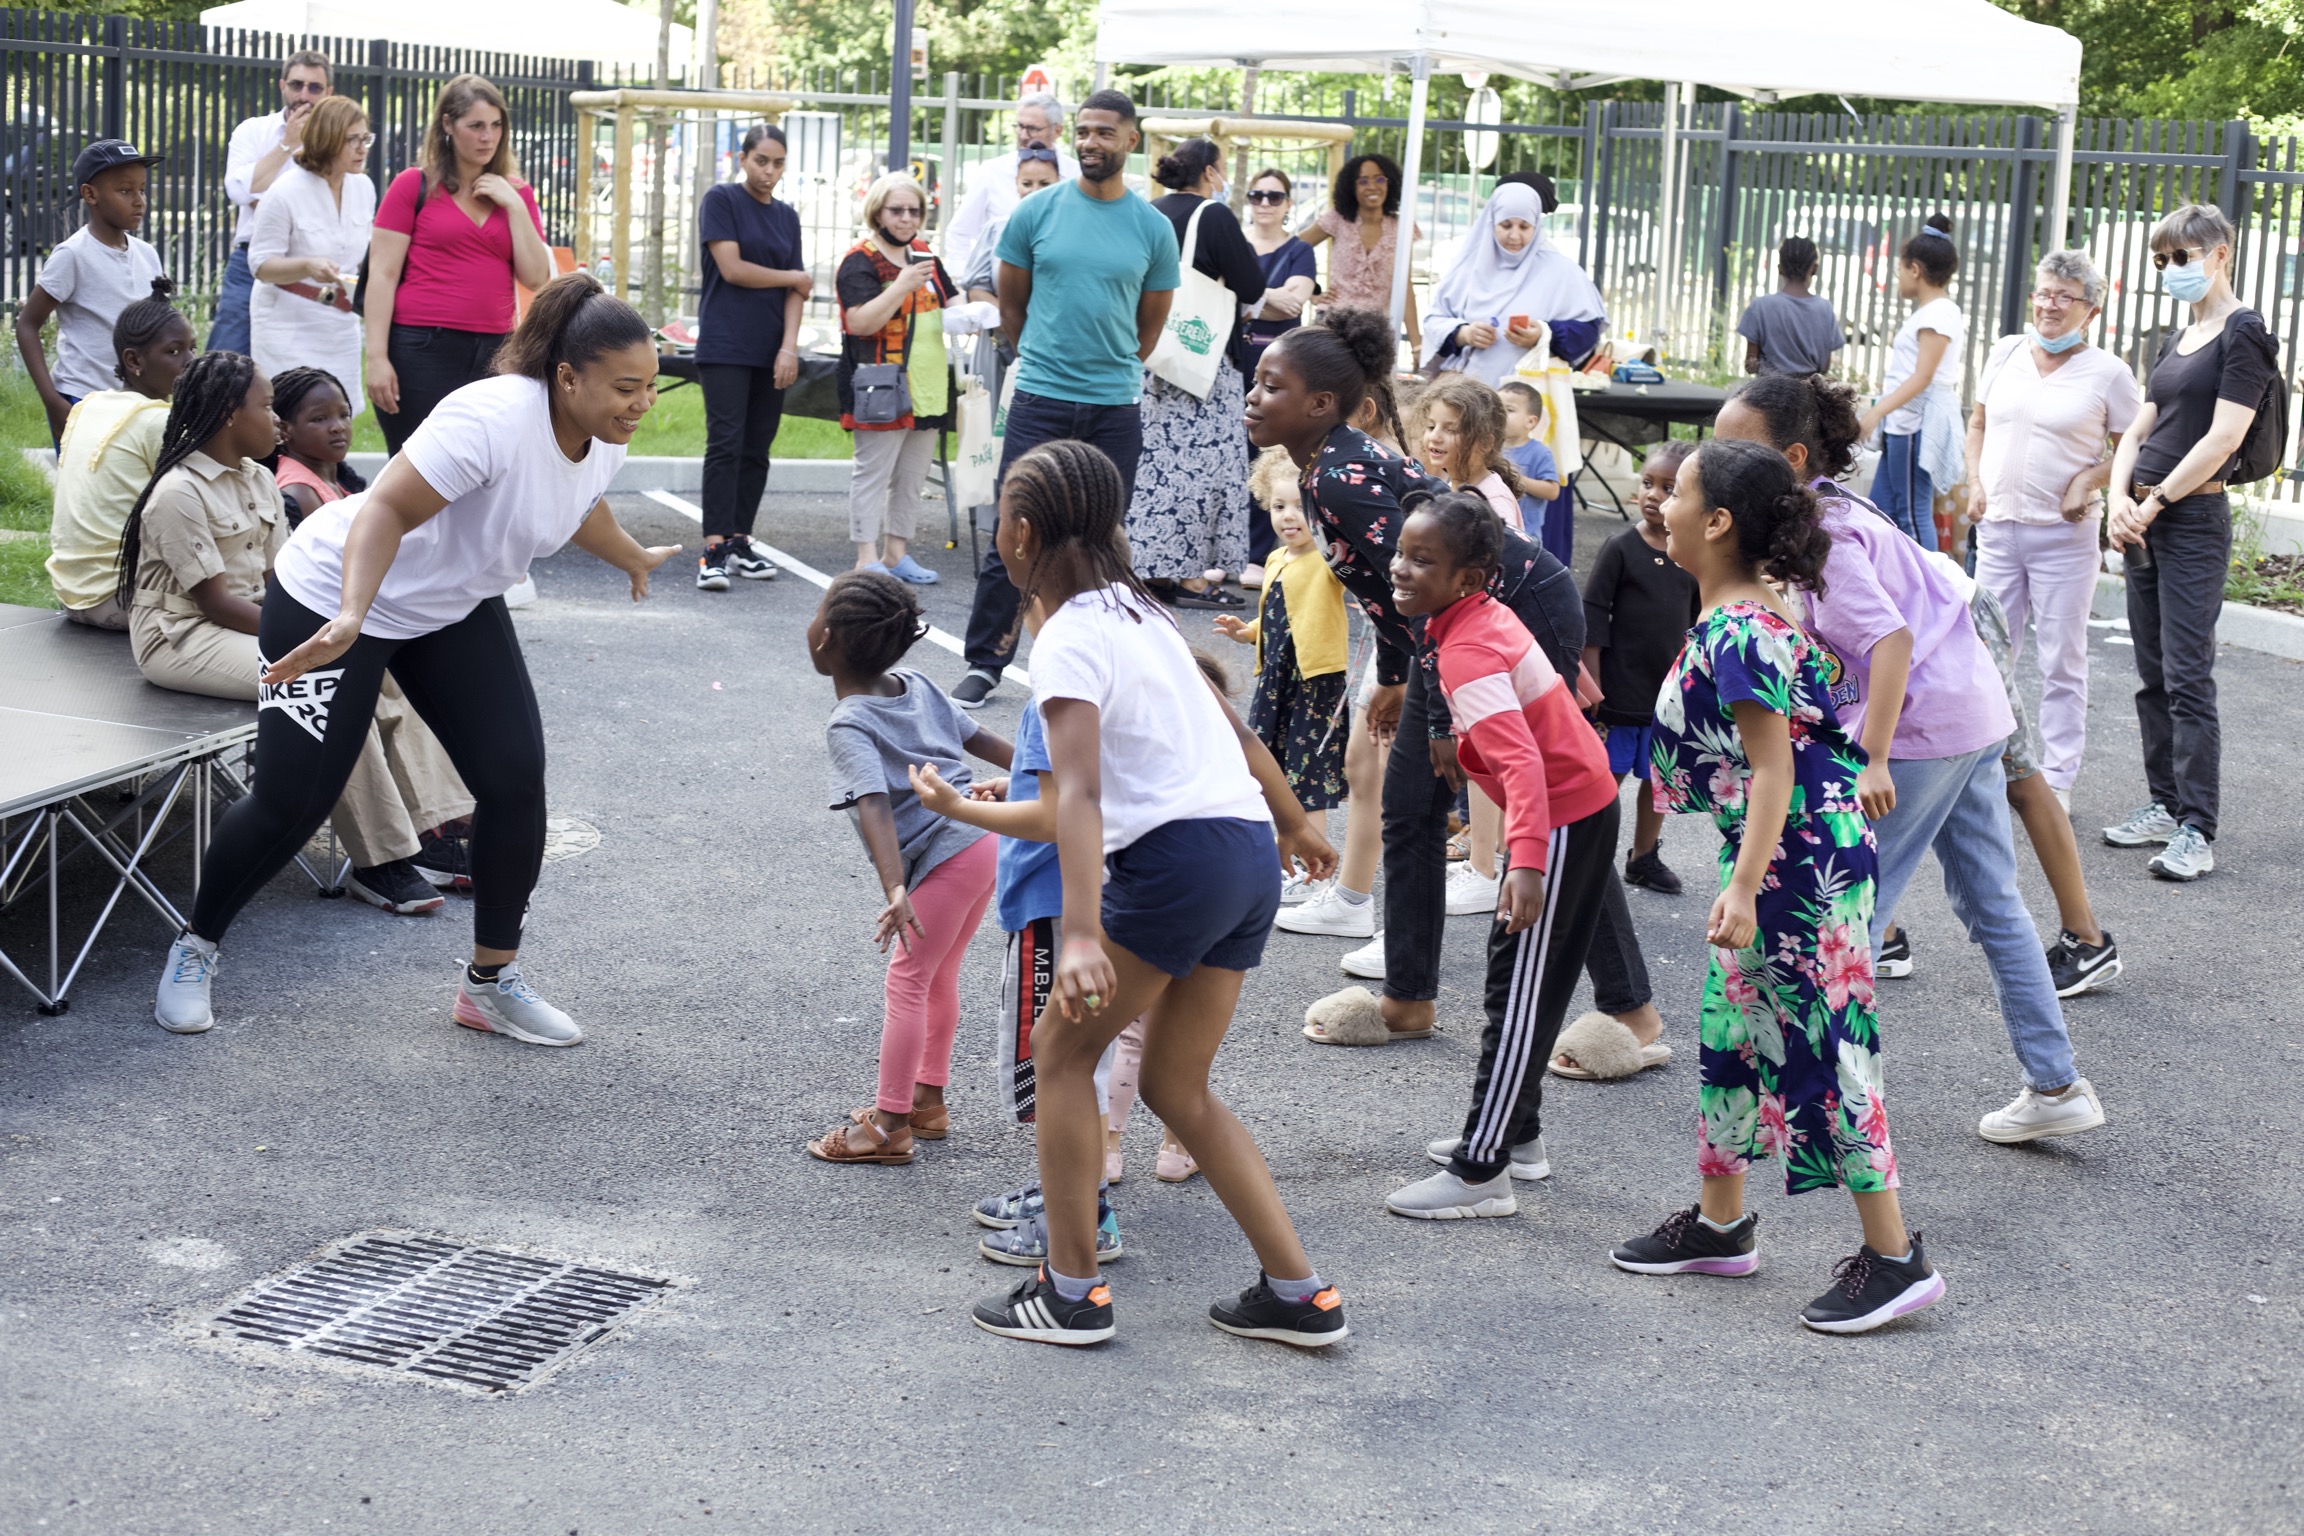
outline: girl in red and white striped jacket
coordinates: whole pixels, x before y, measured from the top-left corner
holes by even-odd
[[[1425,1220],[1510,1215],[1517,1210],[1512,1178],[1542,1178],[1550,1171],[1538,1133],[1542,1076],[1591,942],[1618,835],[1618,793],[1600,742],[1581,713],[1573,691],[1512,611],[1485,592],[1502,552],[1502,524],[1484,497],[1457,491],[1425,503],[1402,527],[1390,574],[1399,613],[1423,617],[1456,733],[1455,767],[1502,807],[1505,857],[1489,954],[1485,1028],[1472,1106],[1460,1137],[1431,1144],[1429,1154],[1447,1170],[1391,1194],[1386,1205],[1396,1214]]]

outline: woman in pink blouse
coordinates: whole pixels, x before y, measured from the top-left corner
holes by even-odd
[[[1333,242],[1328,265],[1327,306],[1389,312],[1399,228],[1403,180],[1399,166],[1387,155],[1367,152],[1346,162],[1333,183],[1331,208],[1322,210],[1298,235],[1308,245]],[[1422,348],[1412,285],[1403,311],[1406,333],[1412,344]],[[1411,228],[1411,244],[1420,232]]]
[[[488,376],[496,351],[518,320],[515,283],[538,290],[552,278],[554,266],[533,192],[519,176],[508,133],[505,99],[488,80],[466,73],[444,85],[424,141],[423,165],[395,176],[375,214],[365,300],[366,388],[390,450],[395,453],[442,399],[457,389]]]

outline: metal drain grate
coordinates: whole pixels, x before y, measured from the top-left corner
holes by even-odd
[[[672,1287],[672,1281],[407,1233],[370,1231],[341,1241],[318,1259],[254,1289],[213,1319],[211,1334],[497,1392],[532,1384]]]

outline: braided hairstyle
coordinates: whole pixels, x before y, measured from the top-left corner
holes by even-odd
[[[233,416],[242,408],[257,372],[253,358],[234,352],[206,352],[192,360],[179,379],[164,430],[163,443],[152,474],[130,510],[122,530],[117,597],[124,608],[133,606],[141,539],[141,518],[155,488],[166,476],[227,426]]]
[[[285,425],[292,421],[297,411],[309,396],[322,387],[331,388],[350,405],[350,396],[340,380],[326,370],[314,367],[302,366],[288,369],[273,378],[273,413]],[[336,480],[347,494],[365,489],[366,481],[346,461],[337,465]],[[279,460],[287,451],[284,446],[263,462],[276,473]]]
[[[162,276],[153,278],[149,295],[124,307],[116,319],[112,333],[112,345],[117,360],[125,350],[148,347],[171,322],[182,317],[171,301],[176,286],[172,279]],[[125,387],[128,382],[124,369],[116,359],[115,376]]]
[[[1821,596],[1824,590],[1822,571],[1832,547],[1831,535],[1821,526],[1819,500],[1809,488],[1799,483],[1781,452],[1748,440],[1715,438],[1702,444],[1695,453],[1696,477],[1706,505],[1728,510],[1735,526],[1738,554],[1750,566],[1777,583],[1800,585]]]
[[[1862,435],[1854,387],[1819,375],[1763,375],[1746,380],[1730,391],[1730,397],[1761,416],[1772,445],[1781,453],[1798,443],[1805,447],[1808,473],[1834,478],[1847,474],[1855,465],[1855,451]]]
[[[1008,469],[1002,487],[1003,512],[1032,525],[1040,546],[1024,582],[1018,604],[1018,617],[1030,609],[1053,562],[1064,550],[1077,548],[1092,586],[1123,586],[1141,598],[1145,608],[1165,613],[1157,598],[1133,570],[1122,529],[1129,496],[1114,462],[1099,448],[1072,438],[1043,443],[1019,457]],[[1014,625],[1005,643],[1014,643]]]
[[[876,676],[888,672],[928,630],[918,598],[908,584],[887,573],[852,570],[832,579],[822,602],[826,633],[851,672]]]
[[[1502,454],[1507,415],[1501,395],[1485,383],[1464,373],[1451,371],[1436,378],[1420,396],[1419,406],[1427,412],[1433,404],[1446,404],[1456,413],[1460,443],[1458,464],[1449,469],[1475,469],[1497,475],[1510,493],[1518,497],[1525,487],[1518,469]],[[1476,481],[1480,474],[1474,473],[1461,477]]]
[[[1457,566],[1494,573],[1502,566],[1505,525],[1485,496],[1475,491],[1450,491],[1428,499],[1416,507],[1415,514],[1430,518],[1437,524],[1439,535]]]

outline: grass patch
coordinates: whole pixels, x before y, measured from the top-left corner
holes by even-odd
[[[45,570],[51,520],[51,495],[45,476],[22,456],[21,449],[48,445],[48,425],[44,409],[27,376],[12,368],[0,369],[0,603],[47,608],[58,607]]]
[[[698,385],[685,384],[662,392],[630,444],[629,451],[634,456],[702,457],[706,436],[702,391]],[[853,456],[849,435],[833,422],[787,415],[782,424],[772,452],[779,458],[846,460]],[[363,413],[355,422],[353,452],[382,453],[386,448],[372,411]]]
[[[2225,595],[2228,601],[2304,616],[2304,557],[2265,553],[2265,510],[2244,497],[2234,496],[2233,500],[2234,540]]]

